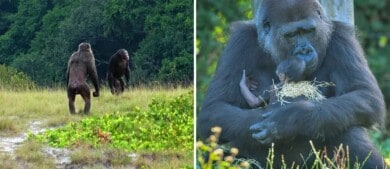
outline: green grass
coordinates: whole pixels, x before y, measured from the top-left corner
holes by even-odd
[[[55,164],[53,159],[49,158],[41,151],[43,147],[43,144],[33,141],[26,141],[25,143],[21,145],[18,149],[15,150],[15,154],[17,161],[22,162],[23,166],[22,168],[33,168],[46,169],[50,169],[55,168]]]
[[[11,156],[11,155],[3,153],[0,153],[0,159],[1,169],[13,169],[18,168],[18,164],[17,163]]]
[[[13,135],[27,130],[31,121],[41,121],[43,126],[40,127],[51,127],[60,126],[72,121],[78,121],[85,117],[82,113],[75,115],[70,115],[68,107],[67,95],[65,89],[39,89],[41,90],[21,91],[12,91],[0,90],[0,115],[4,120],[0,120],[0,135]],[[152,98],[160,99],[177,96],[185,93],[189,91],[189,89],[181,88],[174,89],[170,88],[166,89],[159,87],[149,88],[139,87],[127,90],[123,95],[117,96],[112,95],[109,91],[105,89],[101,91],[101,97],[92,97],[92,105],[90,115],[103,115],[108,113],[133,111],[137,107],[144,110],[152,100]],[[78,95],[76,98],[76,111],[81,112],[84,106],[82,98]]]
[[[191,116],[187,115],[186,119],[192,122],[180,127],[192,133],[182,137],[176,135],[168,136],[176,130],[176,125],[181,124],[184,119],[180,121],[172,121],[167,117],[180,120],[181,116],[172,107],[180,106],[181,102],[168,103],[171,99],[190,92],[193,88],[171,88],[155,87],[151,88],[139,87],[127,90],[121,96],[114,96],[106,89],[102,89],[100,97],[92,98],[92,106],[90,115],[77,114],[71,115],[68,109],[68,103],[65,89],[40,89],[24,91],[18,91],[0,90],[0,122],[0,137],[11,137],[27,133],[32,122],[40,122],[39,128],[57,127],[59,133],[69,126],[79,126],[81,130],[86,129],[81,127],[86,123],[90,124],[90,132],[84,138],[63,146],[71,151],[72,164],[74,167],[97,168],[108,165],[113,168],[128,168],[132,166],[142,166],[146,168],[152,168],[157,165],[161,168],[192,168],[193,162],[192,152],[193,122],[192,112],[193,106],[193,93],[191,93],[191,111]],[[13,156],[5,155],[0,156],[2,160],[11,159],[17,159],[15,163],[7,163],[8,168],[52,168],[54,159],[39,151],[43,146],[56,145],[31,138],[14,152]],[[129,138],[139,139],[139,143],[146,139],[149,145],[143,148],[141,144],[134,144],[129,148],[121,148],[121,141],[113,138],[122,131],[126,132],[121,135],[129,141]],[[122,119],[126,116],[128,121],[120,125],[129,126],[126,130],[119,130],[115,134],[116,128],[110,128],[107,121]],[[161,128],[162,133],[146,130],[139,135],[124,135],[137,133],[136,125],[154,127],[159,126],[168,127],[166,131]],[[100,142],[96,136],[97,129],[103,129],[102,132],[111,134],[108,143]],[[80,96],[76,96],[76,112],[82,112],[84,104]],[[168,144],[167,139],[178,139],[182,142]],[[136,153],[140,158],[134,159],[128,158],[128,154]],[[151,153],[155,158],[147,158]],[[183,138],[190,141],[183,143]],[[161,115],[167,116],[159,120]],[[161,148],[147,148],[155,146]],[[172,106],[167,109],[163,106]],[[155,139],[155,143],[150,142]],[[149,106],[153,102],[153,106]]]
[[[131,151],[140,150],[159,151],[169,149],[179,149],[191,150],[193,146],[193,91],[174,98],[160,99],[154,99],[149,105],[147,109],[143,110],[136,108],[132,111],[125,113],[116,113],[106,114],[102,116],[94,116],[83,119],[76,123],[72,122],[61,128],[53,130],[49,130],[41,134],[35,135],[30,135],[30,138],[34,138],[47,143],[52,146],[59,147],[67,147],[71,145],[76,145],[81,142],[89,144],[95,147],[105,144],[111,145],[116,148],[126,149]]]

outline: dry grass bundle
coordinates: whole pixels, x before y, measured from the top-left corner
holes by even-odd
[[[274,88],[276,88],[276,92],[277,101],[281,103],[282,105],[285,103],[291,103],[285,99],[288,98],[296,98],[300,96],[303,96],[308,100],[319,102],[325,99],[325,96],[322,95],[319,89],[319,87],[323,87],[334,86],[334,83],[328,82],[320,82],[313,80],[315,81],[308,81],[292,82],[286,83],[281,87],[277,87],[274,84]]]

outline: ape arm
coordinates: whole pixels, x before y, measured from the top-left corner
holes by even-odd
[[[93,96],[97,97],[98,95],[99,97],[99,88],[98,77],[95,64],[95,60],[93,57],[88,64],[87,62],[87,71],[89,76],[90,76],[95,89],[95,93],[94,91]]]
[[[128,60],[126,64],[127,66],[125,69],[125,75],[124,73],[126,80],[126,84],[128,87],[130,79],[130,73],[129,62]]]
[[[317,129],[323,128],[324,133],[337,134],[352,126],[358,126],[371,127],[376,124],[384,125],[383,124],[385,113],[385,104],[380,90],[374,76],[371,73],[364,57],[363,51],[360,46],[356,38],[354,38],[353,28],[350,28],[341,23],[335,22],[336,30],[330,43],[328,54],[323,66],[331,70],[330,76],[330,80],[335,83],[335,97],[330,98],[318,106],[319,121],[324,121],[318,124]]]
[[[68,88],[69,82],[69,78],[70,70],[70,66],[71,60],[74,60],[72,58],[74,57],[75,53],[73,53],[70,58],[67,65],[66,76],[66,85]]]
[[[249,22],[238,22],[233,25],[233,30],[230,39],[220,60],[216,71],[215,76],[210,84],[201,110],[198,117],[198,133],[200,137],[207,138],[210,134],[210,127],[219,126],[223,129],[220,137],[220,141],[233,143],[237,147],[241,147],[237,144],[254,144],[261,145],[255,139],[251,139],[251,132],[248,130],[250,125],[260,120],[262,111],[260,110],[243,109],[243,107],[249,108],[241,94],[239,84],[242,74],[242,70],[245,69],[248,76],[253,78],[262,85],[257,88],[255,95],[267,89],[272,83],[272,77],[269,75],[274,74],[275,67],[266,70],[265,66],[272,66],[270,57],[262,51],[257,44],[257,35],[255,25]],[[264,77],[264,80],[259,79]]]
[[[369,69],[358,41],[354,37],[352,29],[340,23],[335,23],[335,29],[325,58],[315,77],[319,80],[327,80],[326,75],[335,85],[333,94],[325,100],[319,103],[307,101],[295,102],[283,107],[274,109],[269,113],[264,114],[264,119],[250,128],[254,131],[254,138],[264,144],[268,144],[277,140],[284,140],[300,135],[306,136],[310,138],[325,139],[331,139],[354,126],[359,126],[370,127],[376,124],[383,124],[385,112],[385,107],[384,100],[376,81]]]

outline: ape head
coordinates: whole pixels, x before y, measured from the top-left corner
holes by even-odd
[[[123,49],[119,49],[121,50],[118,50],[119,56],[120,54],[120,59],[123,60],[129,60],[129,56],[127,50]]]
[[[277,76],[278,76],[280,81],[282,82],[286,82],[291,81],[296,82],[302,80],[306,65],[305,61],[296,57],[289,57],[289,58],[282,61],[278,64],[276,71]]]
[[[88,51],[92,52],[91,49],[91,45],[89,43],[83,42],[84,43],[80,43],[79,46],[79,51]]]
[[[269,53],[276,64],[277,65],[284,60],[294,57],[304,61],[306,66],[303,74],[308,75],[314,72],[322,61],[326,54],[327,45],[329,42],[332,31],[332,22],[325,16],[322,8],[317,0],[264,0],[261,7],[258,9],[255,20],[258,36],[258,43],[265,51]]]

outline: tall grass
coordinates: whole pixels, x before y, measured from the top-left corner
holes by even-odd
[[[189,92],[193,87],[183,88],[163,87],[159,86],[151,87],[146,87],[142,86],[128,89],[121,96],[112,95],[108,89],[104,88],[101,90],[100,97],[92,97],[92,105],[90,115],[83,115],[83,113],[72,115],[69,113],[67,96],[65,88],[60,87],[53,89],[48,88],[40,89],[11,90],[0,87],[0,139],[3,137],[10,137],[24,133],[27,133],[33,122],[39,121],[39,128],[58,127],[65,125],[70,122],[77,122],[83,119],[95,116],[102,116],[108,114],[119,114],[138,111],[147,109],[152,100],[165,100],[166,98],[175,97]],[[166,152],[135,152],[140,157],[135,160],[129,160],[129,152],[121,149],[117,149],[103,146],[98,148],[91,148],[87,145],[82,144],[79,146],[88,146],[82,152],[77,150],[81,147],[74,146],[68,147],[72,152],[71,157],[73,161],[72,165],[82,167],[101,168],[102,166],[109,165],[113,168],[127,168],[137,166],[144,166],[153,168],[159,166],[159,168],[176,168],[187,167],[193,164],[192,152],[187,152],[172,150],[172,154],[166,154]],[[54,160],[41,151],[42,147],[49,146],[32,140],[28,140],[21,146],[15,150],[13,155],[0,155],[0,163],[5,164],[4,168],[54,168]],[[76,111],[81,113],[84,106],[84,102],[80,96],[76,96]],[[6,161],[9,159],[13,160],[17,159],[14,164]],[[150,159],[148,154],[152,155],[154,159]]]
[[[33,121],[41,121],[44,127],[59,126],[71,121],[77,121],[85,117],[82,113],[75,115],[70,115],[68,107],[68,103],[66,91],[64,88],[48,89],[39,89],[19,91],[12,91],[0,89],[0,116],[3,118],[0,121],[0,136],[6,134],[16,134],[27,129],[29,124]],[[125,91],[122,95],[118,96],[112,95],[108,90],[103,88],[99,97],[92,97],[92,104],[90,116],[99,116],[107,113],[122,112],[128,112],[133,110],[137,107],[143,109],[152,101],[152,98],[161,99],[168,97],[177,96],[187,92],[192,88],[166,88],[157,86],[152,88],[140,87],[131,88]],[[76,98],[76,111],[81,113],[84,107],[84,102],[79,94]]]

